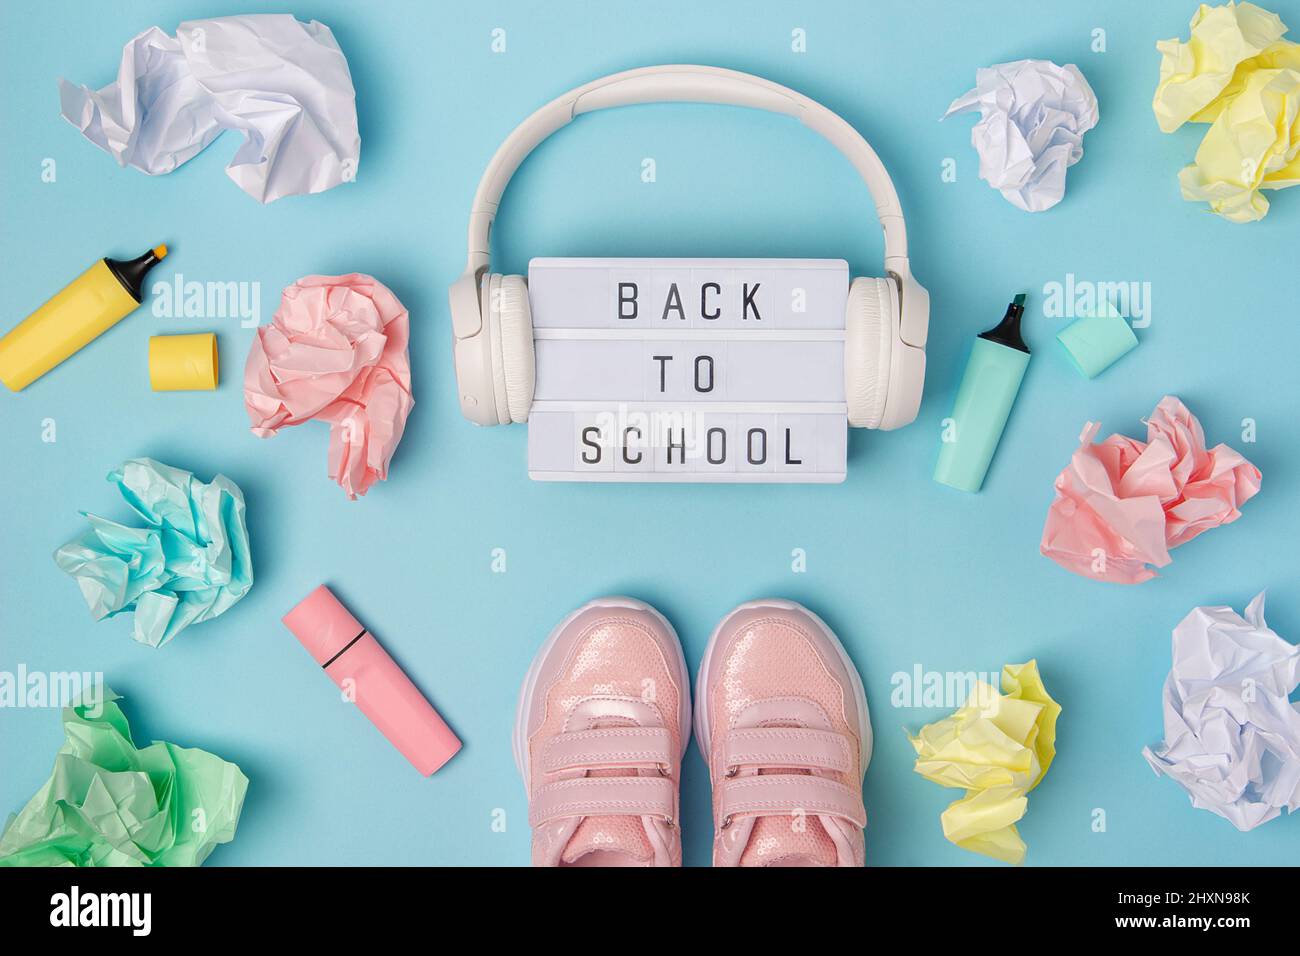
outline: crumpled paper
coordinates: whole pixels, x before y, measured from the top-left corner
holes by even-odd
[[[253,575],[242,492],[234,482],[219,473],[209,484],[198,480],[192,473],[146,458],[130,459],[108,475],[130,507],[149,525],[143,528],[131,527],[82,511],[91,528],[62,546],[53,554],[58,567],[75,578],[95,620],[133,611],[133,639],[158,648],[189,626],[218,616],[242,598],[252,586]]]
[[[1212,211],[1233,223],[1262,220],[1271,206],[1261,189],[1280,189],[1300,184],[1300,63],[1296,69],[1258,70],[1249,76],[1241,93],[1234,97],[1213,124],[1198,149],[1194,164],[1181,170],[1179,178],[1184,199],[1207,202]]]
[[[1157,775],[1166,774],[1188,792],[1193,806],[1222,816],[1243,832],[1279,816],[1283,807],[1293,813],[1300,805],[1300,711],[1287,699],[1300,683],[1300,649],[1283,639],[1265,624],[1263,592],[1249,603],[1244,617],[1225,606],[1197,607],[1173,630],[1173,665],[1163,688],[1164,742],[1157,751],[1145,747],[1143,754]]]
[[[183,22],[174,37],[153,26],[124,46],[117,81],[97,91],[60,80],[61,114],[92,142],[114,156],[119,165],[129,165],[151,175],[168,173],[195,156],[226,129],[238,130],[246,138],[225,171],[248,194],[264,204],[287,195],[320,192],[355,178],[360,148],[354,91],[347,62],[330,29],[314,20],[305,24],[286,14],[232,16]]]
[[[964,705],[949,717],[924,726],[916,736],[908,735],[917,754],[914,772],[942,786],[964,788],[967,794],[947,807],[940,817],[945,837],[962,848],[1014,864],[1023,862],[1027,848],[1015,825],[1027,811],[1027,794],[1043,780],[1055,756],[1056,723],[1062,708],[1047,693],[1034,659],[1024,664],[1004,666],[1001,677],[1002,693],[987,683],[978,682]]]
[[[977,69],[975,88],[952,102],[943,118],[978,109],[982,119],[972,128],[971,141],[980,158],[980,176],[1015,206],[1030,212],[1044,211],[1059,203],[1064,194],[1067,168],[1083,158],[1082,136],[1098,123],[1098,101],[1086,79],[1075,65],[1060,66],[1050,61],[1027,59]]]
[[[160,741],[137,749],[115,693],[103,687],[62,712],[66,740],[58,752],[50,778],[18,814],[10,818],[0,838],[0,866],[199,866],[218,844],[230,842],[235,834],[249,781],[237,766],[203,750]]]
[[[352,500],[365,493],[375,481],[384,479],[413,405],[408,347],[409,323],[407,310],[387,287],[369,275],[355,273],[341,276],[308,275],[285,289],[271,326],[259,327],[248,357],[245,372],[245,402],[254,435],[268,438],[282,428],[315,419],[330,422],[329,477],[338,482]]]
[[[1190,40],[1186,43],[1173,39],[1156,43],[1162,57],[1159,82],[1153,100],[1153,110],[1162,131],[1173,132],[1185,122],[1212,123],[1197,151],[1194,164],[1182,169],[1179,178],[1184,199],[1207,202],[1211,211],[1233,222],[1255,221],[1266,215],[1270,205],[1259,190],[1284,188],[1300,183],[1300,45],[1281,38],[1288,28],[1276,14],[1248,2],[1217,7],[1201,5],[1192,20]]]
[[[1166,395],[1149,417],[1147,442],[1116,434],[1099,443],[1093,443],[1101,425],[1089,422],[1069,466],[1055,480],[1056,497],[1049,510],[1040,547],[1041,553],[1070,571],[1098,580],[1134,584],[1157,576],[1150,566],[1163,567],[1172,562],[1168,551],[1215,527],[1237,520],[1240,507],[1261,489],[1261,473],[1247,459],[1223,443],[1208,451],[1200,423],[1178,398]]]

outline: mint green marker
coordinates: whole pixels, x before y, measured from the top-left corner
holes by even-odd
[[[1021,337],[1020,327],[1026,294],[1017,294],[997,326],[979,335],[974,344],[960,384],[951,418],[944,423],[943,441],[934,474],[935,481],[968,492],[979,492],[1003,431],[1030,359],[1030,350]]]

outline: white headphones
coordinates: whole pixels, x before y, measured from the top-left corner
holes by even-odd
[[[850,425],[890,430],[914,421],[922,396],[930,295],[912,278],[907,256],[906,227],[896,191],[880,159],[861,135],[840,116],[797,92],[750,74],[706,66],[666,65],[632,70],[601,78],[560,96],[528,117],[500,146],[481,179],[470,213],[467,268],[449,291],[454,340],[454,358],[462,413],[475,424],[490,425],[527,421],[534,388],[533,336],[527,286],[523,276],[488,273],[490,232],[503,192],[516,169],[536,146],[579,114],[626,105],[668,102],[702,102],[753,108],[793,116],[828,140],[853,163],[871,193],[885,237],[885,279],[854,278],[847,297],[845,336],[845,387]]]

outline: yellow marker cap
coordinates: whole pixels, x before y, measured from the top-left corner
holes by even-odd
[[[151,387],[155,391],[198,390],[214,390],[218,383],[218,351],[214,332],[180,335],[156,336],[149,338],[149,368]]]

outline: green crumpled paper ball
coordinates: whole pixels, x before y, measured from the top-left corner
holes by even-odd
[[[0,837],[0,866],[199,866],[218,844],[229,842],[235,834],[249,781],[236,765],[202,750],[159,741],[140,749],[133,743],[128,723],[113,691],[103,686],[97,696],[85,695],[76,705],[64,708],[62,717],[66,738],[56,757],[50,778],[17,815],[11,817]]]

